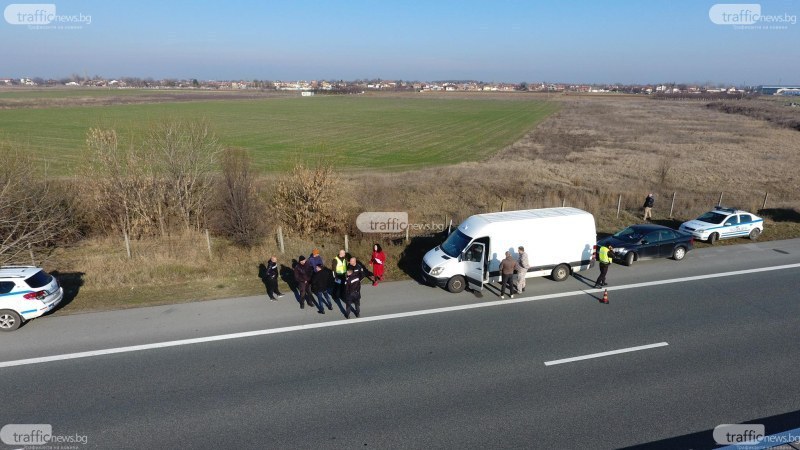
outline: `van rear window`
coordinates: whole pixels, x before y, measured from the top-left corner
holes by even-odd
[[[26,284],[32,288],[37,289],[45,286],[49,284],[52,280],[52,276],[41,270],[25,280]]]

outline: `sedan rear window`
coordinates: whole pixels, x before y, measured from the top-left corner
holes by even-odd
[[[49,284],[52,280],[52,276],[41,270],[25,280],[26,284],[34,289],[43,287]]]
[[[708,212],[697,218],[697,220],[713,224],[721,224],[726,219],[727,215],[720,214],[713,212]]]

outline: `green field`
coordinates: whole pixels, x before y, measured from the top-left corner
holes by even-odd
[[[318,96],[312,97],[281,97],[257,99],[228,99],[85,106],[14,108],[0,110],[0,139],[31,152],[38,161],[47,162],[49,173],[71,175],[82,158],[86,132],[90,127],[113,128],[124,138],[138,135],[155,123],[170,119],[205,119],[210,123],[223,145],[249,148],[259,169],[265,171],[283,171],[298,161],[324,161],[344,170],[368,169],[395,170],[481,159],[518,139],[545,117],[557,110],[558,105],[540,100],[516,97],[501,98],[480,96],[451,98],[418,96]],[[57,93],[29,93],[35,96],[59,96]],[[77,93],[67,91],[66,97],[75,97]]]

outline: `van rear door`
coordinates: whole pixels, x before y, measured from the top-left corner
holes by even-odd
[[[462,262],[464,265],[464,272],[467,283],[470,288],[478,290],[483,290],[485,260],[486,248],[485,244],[478,242],[473,242],[467,250],[463,253]]]

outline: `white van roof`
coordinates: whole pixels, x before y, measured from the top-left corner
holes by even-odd
[[[556,208],[551,208],[511,211],[503,212],[480,214],[472,216],[465,220],[458,228],[463,232],[478,231],[491,224],[540,219],[573,216],[587,216],[592,217],[590,213],[574,207],[558,207]]]
[[[562,216],[583,215],[588,215],[588,212],[572,207],[559,207],[555,208],[550,208],[523,210],[502,212],[490,213],[476,215],[476,217],[485,219],[487,223],[496,222],[503,222],[519,220],[524,220]]]

